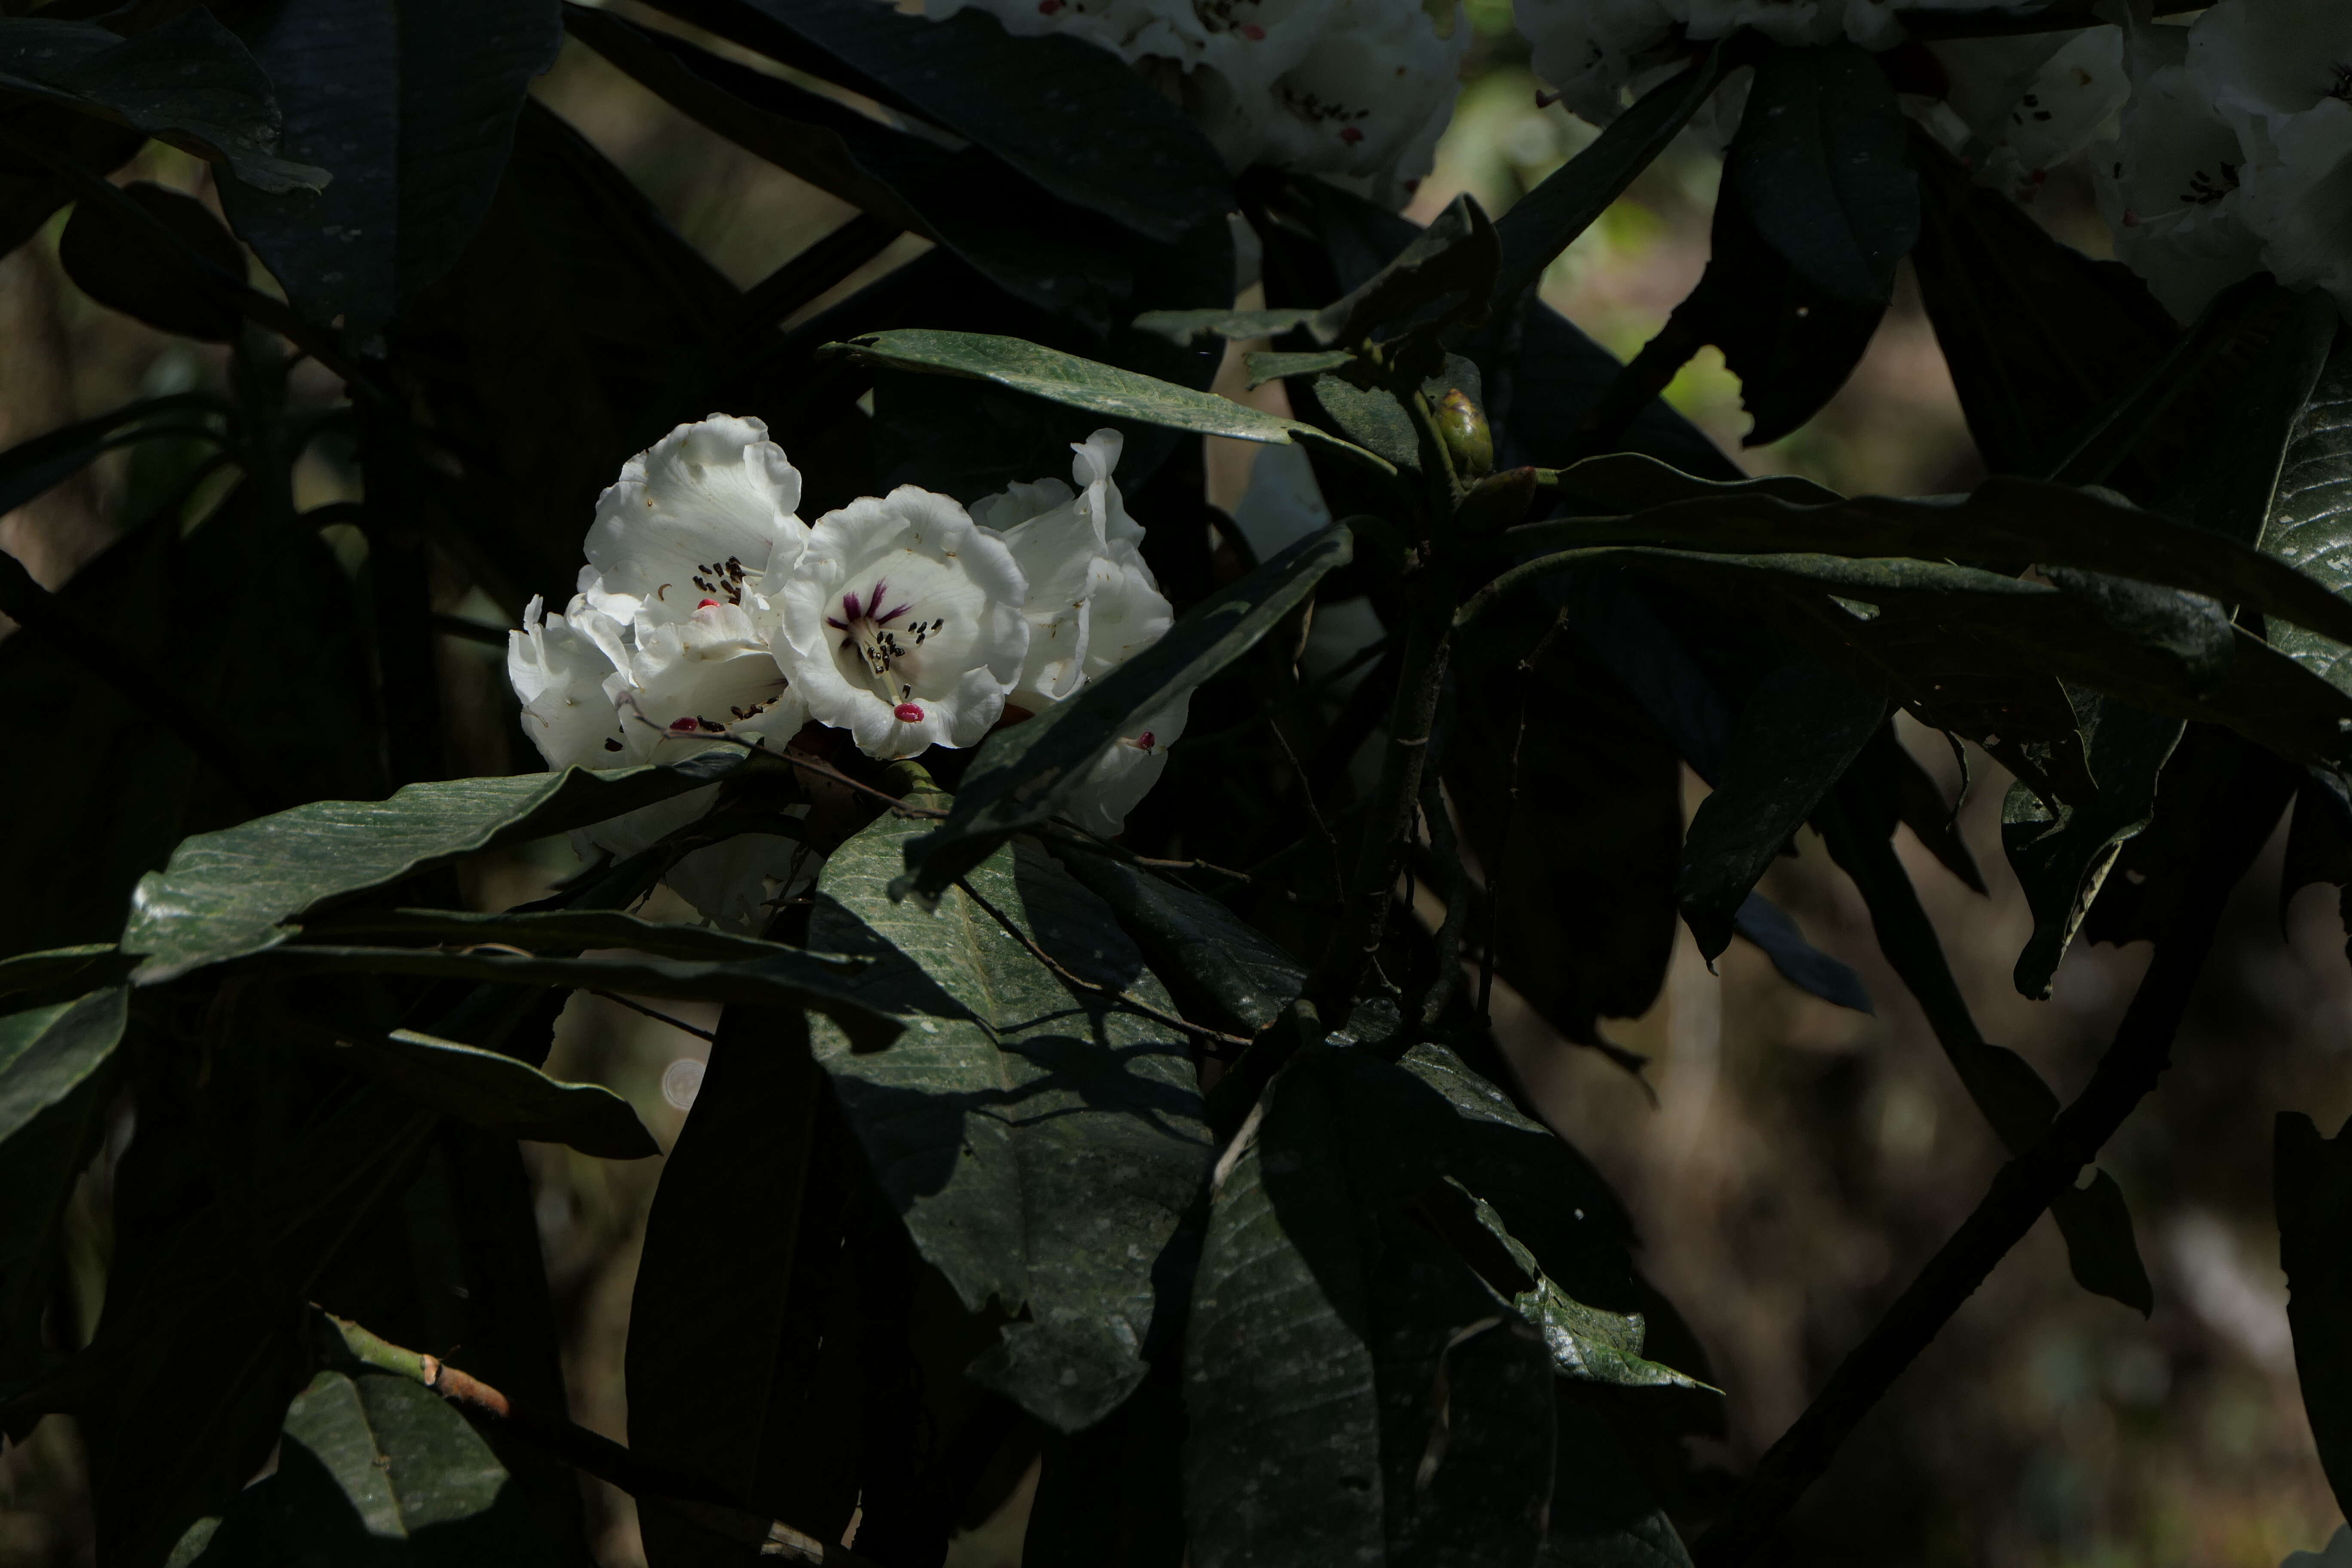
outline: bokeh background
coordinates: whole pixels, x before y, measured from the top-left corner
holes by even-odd
[[[2274,1567],[2292,1550],[2317,1550],[2338,1523],[2296,1396],[2269,1193],[2271,1117],[2298,1107],[2332,1131],[2352,1110],[2352,975],[2333,900],[2319,888],[2280,908],[2277,844],[2240,891],[2169,1076],[2103,1158],[2129,1197],[2158,1302],[2151,1320],[2074,1287],[2049,1221],[2001,1266],[1858,1435],[1801,1513],[1790,1561],[2053,1568]],[[1618,1184],[1645,1237],[1644,1266],[1696,1330],[1727,1398],[1728,1435],[1696,1456],[1728,1473],[1751,1463],[1978,1199],[2000,1152],[1873,941],[1859,899],[1810,835],[1764,883],[1817,944],[1861,971],[1877,1010],[1844,1012],[1790,989],[1754,950],[1737,943],[1712,974],[1685,936],[1660,1000],[1613,1035],[1652,1058],[1648,1091],[1599,1056],[1565,1046],[1501,996],[1505,1041],[1551,1119]],[[1907,738],[1950,793],[1991,893],[1974,895],[1904,836],[1902,848],[1986,1035],[2024,1054],[2065,1095],[2084,1083],[2147,958],[2145,948],[2077,950],[2045,1004],[2020,999],[2008,972],[2031,922],[1998,847],[2004,774],[1979,753],[1962,770],[1938,738],[1914,730]],[[1796,471],[1844,490],[1924,494],[1964,489],[1980,471],[1931,329],[1907,281],[1851,384],[1812,423],[1780,443],[1743,450],[1738,385],[1711,349],[1675,382],[1668,397],[1755,472]],[[625,168],[688,240],[738,283],[752,282],[848,216],[848,208],[689,123],[575,45],[535,90]],[[0,262],[0,445],[127,400],[221,378],[219,353],[156,335],[81,297],[54,261],[55,233]],[[542,1246],[563,1323],[577,1419],[624,1436],[621,1366],[631,1289],[659,1161],[616,1164],[530,1144]],[[1688,139],[1659,162],[1546,275],[1544,298],[1622,356],[1654,332],[1702,269],[1718,160]],[[1593,132],[1540,100],[1503,0],[1475,0],[1464,98],[1413,214],[1424,218],[1465,189],[1496,214],[1591,138]],[[564,1016],[550,1070],[625,1093],[667,1146],[696,1093],[706,1041],[609,1001],[580,996]],[[71,1432],[57,1421],[0,1459],[0,1568],[49,1568],[89,1561],[89,1530]],[[0,520],[0,544],[54,586],[96,552],[156,491],[152,476],[117,459]],[[537,766],[515,726],[494,636],[442,643],[464,761],[479,773]],[[476,868],[481,908],[532,898],[576,863],[558,846]],[[2095,255],[2105,245],[2080,172],[2058,171],[2036,201],[2038,218]],[[1025,1491],[952,1549],[955,1568],[1017,1563]],[[588,1483],[599,1560],[614,1568],[643,1562],[627,1499]],[[210,199],[205,164],[159,148],[116,177],[154,179]],[[103,1160],[78,1198],[89,1278],[106,1256]],[[1233,510],[1248,490],[1256,448],[1212,454],[1211,499]],[[506,613],[450,574],[438,608],[495,634]],[[342,498],[348,482],[325,453],[300,476],[304,507]],[[923,248],[907,238],[843,286],[851,289]],[[682,1024],[707,1031],[714,1010],[674,1006]]]

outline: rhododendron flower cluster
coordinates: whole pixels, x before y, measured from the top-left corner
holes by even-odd
[[[940,20],[969,7],[988,12],[1016,36],[1064,33],[1117,53],[1171,89],[1234,170],[1261,163],[1322,177],[1394,208],[1432,169],[1437,140],[1450,119],[1471,31],[1452,3],[1426,5],[1423,0],[925,0],[925,15]]]
[[[2265,269],[2288,287],[2323,289],[2352,313],[2352,8],[2336,0],[2221,0],[2185,26],[2134,18],[2128,57],[2133,90],[2116,141],[2096,150],[2094,171],[2119,258],[2139,273],[2175,316],[2189,320],[2228,283]]]
[[[534,599],[509,641],[509,671],[529,734],[551,768],[622,766],[681,757],[721,739],[779,750],[809,722],[842,730],[876,759],[913,758],[933,746],[972,747],[994,727],[1062,701],[1157,639],[1173,622],[1114,479],[1122,437],[1105,429],[1075,448],[1074,487],[1050,477],[981,500],[969,511],[950,498],[910,486],[861,499],[806,524],[797,515],[802,479],[758,420],[717,415],[677,429],[628,463],[599,500],[575,596],[561,615]],[[669,884],[709,918],[740,930],[757,926],[766,907],[815,873],[814,856],[784,837],[747,835],[694,850],[668,870]],[[1133,725],[1096,764],[1069,808],[1074,821],[1111,835],[1156,778],[1186,718],[1183,698]],[[635,855],[709,812],[716,785],[598,825],[576,836],[583,852]]]

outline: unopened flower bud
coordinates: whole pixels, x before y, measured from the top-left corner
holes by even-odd
[[[1459,476],[1467,481],[1481,479],[1491,471],[1495,457],[1492,433],[1483,411],[1459,388],[1448,391],[1440,403],[1437,413],[1440,432]]]

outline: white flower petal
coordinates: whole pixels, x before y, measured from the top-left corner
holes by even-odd
[[[1180,738],[1187,721],[1191,692],[1187,690],[1133,723],[1091,767],[1065,810],[1066,816],[1087,831],[1108,838],[1123,831],[1126,817],[1150,791],[1166,767],[1168,748]]]
[[[757,419],[715,415],[702,422],[680,426],[650,449],[628,459],[618,480],[599,498],[579,588],[595,608],[624,621],[644,614],[683,619],[705,598],[740,604],[762,573],[790,570],[805,542],[808,530],[793,513],[800,496],[801,478]]]
[[[784,644],[778,651],[814,721],[849,730],[862,750],[881,759],[914,756],[930,745],[970,746],[994,723],[1022,668],[1030,630],[1022,610],[1028,584],[1008,548],[947,497],[903,485],[885,498],[863,498],[817,521],[793,576],[772,595],[781,614]]]
[[[1173,610],[1138,550],[1131,546],[1114,547],[1107,558],[1108,573],[1095,589],[1090,607],[1089,637],[1084,670],[1089,679],[1097,679],[1160,638],[1174,622]]]
[[[552,770],[573,765],[594,768],[624,765],[624,759],[614,754],[622,731],[614,706],[604,692],[604,681],[614,673],[614,662],[598,643],[562,616],[544,616],[542,598],[533,597],[525,612],[523,628],[509,633],[507,673],[521,704],[521,725]]]
[[[806,845],[776,834],[741,835],[690,852],[670,868],[663,880],[702,914],[720,927],[746,934],[758,934],[774,912],[775,900],[790,896],[814,879],[824,858]]]

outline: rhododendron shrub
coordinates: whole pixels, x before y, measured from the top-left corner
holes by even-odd
[[[2155,1310],[2128,1191],[2102,1154],[2166,1066],[2232,890],[2270,843],[2288,896],[2352,868],[2352,13],[2319,0],[2224,0],[2191,14],[2132,0],[1517,0],[1531,69],[1598,137],[1502,214],[1427,186],[1465,63],[1517,57],[1501,9],[1414,0],[657,0],[625,7],[265,0],[241,6],[58,6],[0,18],[0,150],[9,235],[102,310],[202,345],[194,379],[0,451],[11,512],[125,447],[118,536],[61,578],[0,554],[0,678],[43,737],[8,759],[0,926],[0,1435],[86,1491],[98,1568],[362,1561],[569,1564],[634,1540],[651,1568],[764,1560],[929,1568],[1017,1535],[1029,1564],[1691,1564],[1904,1557],[1909,1521],[1801,1502],[1824,1476],[1856,1498],[1855,1427],[2046,1211],[2060,1240],[2006,1267],[2065,1272],[2107,1313]],[[1955,1226],[1769,1446],[1727,1472],[1689,1438],[1753,1432],[1752,1394],[1644,1275],[1625,1204],[1541,1114],[1570,1051],[1643,1073],[1622,1021],[1651,1011],[1684,931],[1710,965],[1738,941],[1820,1006],[1869,1011],[1908,989],[2005,1163],[1991,1180],[1953,1155]],[[1788,473],[1755,479],[1659,398],[1701,348],[1720,351],[1761,446],[1806,428],[1868,351],[1907,261],[1985,470],[1965,495],[1847,497]],[[679,237],[535,79],[566,41],[850,216],[744,289]],[[2066,1088],[1984,1036],[1921,884],[1988,886],[1931,763],[1952,747],[1999,802],[2013,984],[2035,1003],[2086,942],[2155,945],[2110,1047]],[[1547,302],[1545,272],[1670,145],[1721,153],[1706,273],[1625,363]],[[2315,1460],[2352,1497],[2351,1146],[2289,1111],[2268,1157]],[[580,1191],[646,1192],[621,1390],[572,1386],[555,1309],[577,1279],[541,1247],[558,1170]],[[1819,841],[1886,960],[1868,983],[1759,886],[1779,857]],[[600,1041],[612,1007],[677,1041],[665,1150]],[[2035,215],[2088,163],[2116,258],[2071,250]],[[1211,440],[1255,447],[1238,518],[1210,504]],[[601,1163],[662,1158],[632,1187]]]

